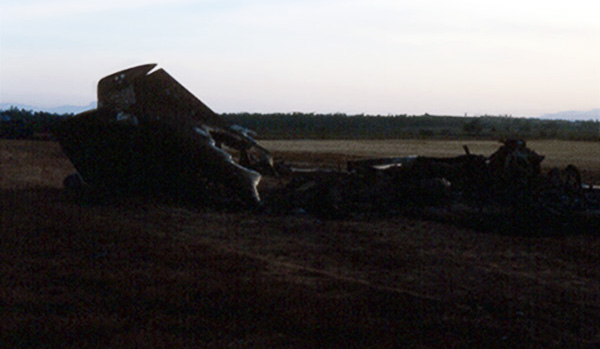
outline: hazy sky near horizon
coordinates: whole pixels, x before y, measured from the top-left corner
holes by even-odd
[[[85,105],[96,100],[96,84],[100,78],[116,71],[143,63],[157,63],[216,112],[335,112],[375,114],[416,114],[475,115],[479,114],[529,116],[566,110],[586,110],[600,107],[600,0],[495,0],[424,0],[408,2],[393,0],[183,0],[0,0],[0,101],[50,107],[62,105]]]

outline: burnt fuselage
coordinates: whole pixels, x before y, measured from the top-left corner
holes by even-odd
[[[271,156],[253,140],[222,120],[213,112],[162,70],[149,73],[155,65],[146,65],[119,72],[101,79],[98,89],[98,109],[87,111],[65,120],[57,127],[55,134],[62,148],[86,183],[91,186],[113,192],[141,192],[164,191],[187,195],[213,184],[222,186],[246,203],[255,204],[260,200],[257,189],[261,174],[234,162],[232,156],[216,145],[213,135],[218,135],[220,142],[243,152],[252,149],[258,149]]]

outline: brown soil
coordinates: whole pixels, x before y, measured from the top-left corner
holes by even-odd
[[[164,198],[108,198],[94,203],[79,200],[61,189],[62,178],[74,170],[54,142],[0,141],[0,304],[3,319],[0,323],[0,346],[101,347],[399,347],[592,347],[600,343],[600,236],[579,234],[557,237],[532,237],[485,233],[437,223],[402,218],[347,221],[322,221],[306,215],[277,216],[248,212],[228,213],[171,202]]]

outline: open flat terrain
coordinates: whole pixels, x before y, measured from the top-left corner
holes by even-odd
[[[0,141],[0,310],[0,345],[40,347],[341,347],[592,347],[600,345],[600,235],[577,234],[549,237],[535,237],[485,233],[444,224],[403,218],[344,221],[322,221],[307,215],[272,215],[249,212],[223,212],[171,202],[168,198],[114,198],[92,202],[79,200],[61,189],[63,178],[74,170],[55,142]],[[498,146],[492,142],[394,141],[389,142],[265,141],[264,145],[284,161],[338,165],[355,158],[411,155],[450,156],[462,153],[462,144],[468,144],[472,153],[488,155]],[[545,166],[577,164],[587,182],[600,183],[600,143],[547,142],[530,142],[529,147],[546,156]]]
[[[500,143],[495,141],[461,140],[450,140],[446,141],[434,140],[361,140],[355,141],[333,140],[316,140],[286,141],[266,141],[260,142],[268,149],[274,150],[276,157],[290,161],[329,164],[345,165],[346,161],[362,158],[410,156],[415,155],[438,157],[450,157],[464,154],[463,145],[468,146],[472,154],[479,154],[488,156],[498,149]],[[583,178],[592,183],[600,183],[600,142],[579,142],[555,140],[527,141],[528,147],[547,157],[542,163],[542,168],[558,167],[563,168],[571,163],[581,170]]]

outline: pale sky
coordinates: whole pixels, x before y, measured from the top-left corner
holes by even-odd
[[[476,0],[421,0],[408,2],[397,0],[183,0],[0,0],[0,103],[16,103],[48,107],[64,105],[85,105],[96,100],[96,83],[105,75],[143,63],[157,63],[216,112],[293,112],[389,114],[494,115],[533,116],[567,110],[587,110],[600,107],[600,1],[596,0]]]

